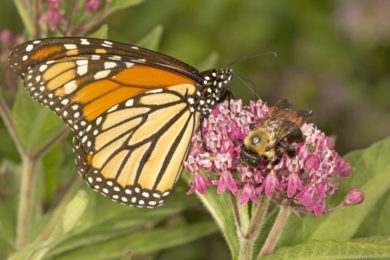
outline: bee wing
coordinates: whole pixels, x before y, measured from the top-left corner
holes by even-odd
[[[312,116],[313,112],[312,110],[300,110],[296,112],[297,116],[297,119],[296,124],[301,127],[309,118],[310,117]]]

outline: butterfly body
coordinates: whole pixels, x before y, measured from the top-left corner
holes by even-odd
[[[182,163],[188,152],[192,134],[198,129],[201,119],[208,116],[216,105],[221,102],[226,95],[232,74],[231,69],[215,69],[203,72],[199,72],[194,68],[169,56],[135,46],[105,40],[73,37],[74,38],[48,38],[27,42],[15,48],[10,54],[10,64],[25,81],[25,87],[32,97],[58,114],[74,132],[73,146],[75,154],[77,170],[90,187],[117,202],[138,207],[156,207],[162,205],[170,195],[182,171]]]

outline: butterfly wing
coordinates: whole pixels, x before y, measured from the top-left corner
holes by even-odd
[[[200,81],[197,70],[168,56],[133,46],[103,40],[84,38],[53,38],[27,42],[14,49],[10,55],[10,63],[25,82],[26,89],[36,100],[54,110],[71,128],[75,135],[73,143],[78,171],[90,186],[104,195],[121,203],[142,207],[155,207],[164,203],[171,193],[182,170],[182,163],[188,151],[191,136],[199,124],[199,114],[189,110],[188,97],[195,95],[197,81]]]
[[[180,100],[180,96],[173,91],[160,90],[143,94],[120,103],[113,109],[106,112],[104,116],[91,122],[92,126],[86,132],[82,138],[74,138],[74,146],[77,164],[79,172],[91,187],[108,197],[116,201],[135,206],[147,207],[155,207],[163,204],[170,194],[179,177],[182,170],[182,163],[188,151],[191,137],[199,123],[199,117],[187,110],[187,104]]]

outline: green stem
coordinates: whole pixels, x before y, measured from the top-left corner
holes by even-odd
[[[241,222],[241,228],[239,232],[240,233],[239,235],[243,237],[246,237],[246,235],[249,229],[250,225],[249,209],[248,204],[244,204],[246,205],[240,206],[238,205],[238,209]],[[236,203],[238,204],[238,202]]]
[[[242,236],[240,236],[239,246],[240,246],[239,250],[239,254],[238,259],[241,260],[251,260],[253,251],[254,242],[252,239],[248,239]]]
[[[0,92],[0,115],[6,127],[9,132],[18,151],[21,156],[26,155],[26,153],[17,134],[17,133],[11,114],[7,105],[3,97]]]
[[[35,29],[35,33],[34,37],[35,39],[40,38],[40,36],[41,34],[39,21],[41,13],[41,0],[35,0],[34,5],[34,19]]]
[[[245,227],[243,226],[239,233],[238,231],[240,246],[239,251],[239,255],[238,259],[243,260],[241,259],[248,260],[252,259],[253,251],[254,244],[259,234],[262,227],[262,223],[268,208],[269,202],[269,198],[265,196],[262,196],[260,205],[254,204],[255,207],[254,214],[249,221],[248,213],[246,217],[248,219],[248,223]]]
[[[18,213],[17,231],[16,238],[16,248],[19,249],[23,248],[28,242],[29,240],[31,225],[31,221],[33,201],[35,183],[36,167],[37,162],[29,156],[22,156],[22,163],[23,169],[21,178],[22,178],[21,182],[20,197]]]
[[[41,234],[38,238],[37,241],[43,241],[47,240],[55,227],[56,224],[58,220],[61,216],[65,208],[68,203],[74,196],[80,188],[82,184],[83,183],[81,178],[77,178],[73,183],[71,187],[70,187],[58,206],[57,206],[55,211],[52,216],[47,225]]]
[[[35,36],[35,30],[32,19],[29,17],[31,17],[29,13],[28,14],[28,9],[23,5],[23,1],[21,0],[14,0],[15,5],[21,17],[27,31],[29,40],[32,36]]]
[[[281,206],[278,215],[268,236],[257,258],[259,258],[271,252],[275,245],[277,241],[281,231],[288,218],[290,211],[289,207],[285,206]]]
[[[63,126],[55,135],[55,136],[46,143],[34,156],[36,158],[40,158],[46,154],[50,149],[51,148],[69,133],[69,129],[67,126]]]
[[[260,233],[265,215],[266,215],[269,204],[270,199],[266,196],[262,196],[261,203],[261,204],[256,207],[252,218],[251,221],[246,237],[256,240],[258,236]]]
[[[231,202],[233,211],[234,219],[236,224],[237,230],[241,232],[241,221],[239,211],[237,200],[236,196],[232,193],[230,193]]]

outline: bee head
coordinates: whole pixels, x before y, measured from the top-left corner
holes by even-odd
[[[273,156],[274,154],[274,149],[269,149],[268,147],[271,141],[271,137],[269,133],[260,127],[260,128],[255,129],[249,133],[249,135],[245,138],[244,142],[245,146],[256,152],[259,156],[263,156],[269,158]]]

